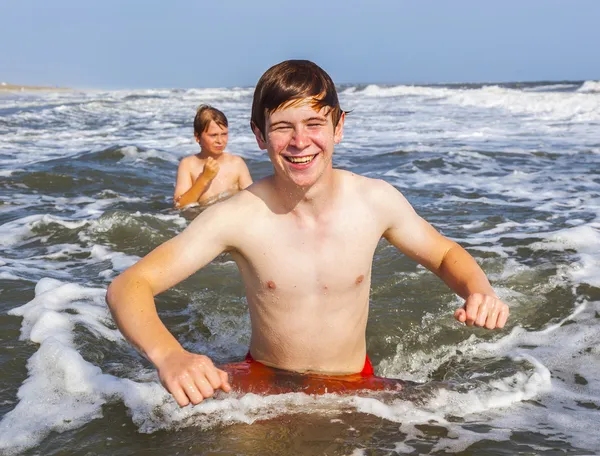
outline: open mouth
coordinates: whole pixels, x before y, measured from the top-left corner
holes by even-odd
[[[301,157],[285,156],[283,157],[289,162],[295,164],[307,164],[313,161],[316,156],[316,154],[314,155],[305,156]]]

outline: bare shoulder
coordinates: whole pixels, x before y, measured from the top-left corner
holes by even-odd
[[[368,177],[348,171],[337,170],[345,189],[355,194],[356,197],[362,199],[367,199],[369,203],[374,203],[385,198],[401,196],[401,193],[392,185],[381,179],[372,178]]]
[[[260,199],[247,190],[242,190],[231,197],[209,206],[198,215],[188,227],[188,230],[194,234],[193,238],[202,237],[217,237],[229,248],[238,248],[242,234],[248,229],[252,221],[256,220],[256,216],[261,209],[262,205]]]
[[[180,160],[179,167],[183,169],[190,170],[201,164],[203,160],[199,159],[196,155],[191,155],[184,157]]]
[[[238,192],[229,198],[209,207],[206,211],[217,211],[230,217],[232,217],[239,221],[242,226],[248,227],[248,224],[257,219],[257,215],[266,211],[268,205],[267,203],[270,185],[267,178],[255,182],[249,187]]]
[[[407,220],[412,219],[415,213],[413,208],[401,192],[389,183],[381,179],[371,178],[342,170],[341,176],[347,200],[352,202],[353,208],[361,207],[370,220],[377,221],[383,232],[400,220]],[[361,203],[359,207],[357,203]]]
[[[235,167],[246,166],[245,163],[244,159],[240,156],[229,153],[225,153],[223,154],[226,159],[227,163]]]

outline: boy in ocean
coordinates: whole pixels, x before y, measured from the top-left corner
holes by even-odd
[[[218,200],[228,197],[252,184],[251,177],[243,158],[224,152],[228,141],[228,122],[226,116],[220,111],[208,105],[202,105],[198,108],[194,121],[194,134],[196,141],[200,146],[200,153],[182,158],[179,166],[174,194],[174,205],[178,208],[194,203],[208,205]]]
[[[186,351],[166,328],[158,316],[153,297],[182,281],[226,250],[237,263],[245,286],[252,331],[247,361],[292,372],[316,373],[334,376],[350,374],[374,375],[366,350],[366,328],[368,315],[372,262],[375,250],[382,236],[403,253],[431,270],[466,302],[453,315],[460,322],[489,329],[502,328],[508,318],[509,309],[496,295],[484,273],[471,256],[456,243],[444,237],[417,214],[401,193],[388,183],[332,168],[333,147],[342,140],[345,114],[340,107],[334,83],[326,72],[312,62],[293,60],[276,65],[263,74],[256,87],[252,106],[251,127],[261,150],[266,150],[273,165],[273,173],[225,201],[209,208],[201,214],[180,234],[160,246],[116,278],[108,289],[107,300],[116,322],[125,337],[156,366],[162,383],[180,405],[197,404],[219,389],[228,392],[231,388],[227,373],[216,367],[207,356]]]

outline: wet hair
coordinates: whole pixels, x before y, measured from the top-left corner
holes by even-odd
[[[304,99],[311,98],[313,109],[318,110],[329,106],[334,127],[336,127],[343,112],[340,107],[336,89],[331,77],[321,68],[313,62],[306,60],[287,60],[269,68],[262,76],[258,82],[254,92],[251,116],[251,127],[256,125],[265,139],[266,119],[267,115],[280,109],[292,106]]]
[[[207,130],[212,120],[213,121],[222,128],[228,128],[228,121],[223,112],[207,104],[203,104],[198,107],[194,121],[194,133],[199,137],[203,132]]]

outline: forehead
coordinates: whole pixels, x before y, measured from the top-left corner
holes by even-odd
[[[229,130],[228,129],[227,127],[219,125],[213,120],[212,119],[204,131],[206,133],[217,133],[225,131]]]
[[[276,122],[285,121],[303,120],[309,118],[320,117],[330,119],[331,108],[327,106],[320,108],[316,105],[314,98],[307,98],[291,100],[283,104],[271,112],[266,112],[266,118],[267,124],[272,124]]]

